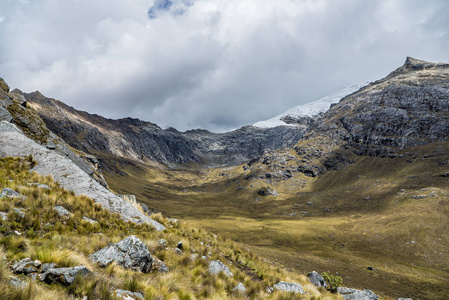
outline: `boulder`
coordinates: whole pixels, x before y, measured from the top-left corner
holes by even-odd
[[[183,250],[183,245],[182,241],[179,241],[177,244],[177,248],[181,250]]]
[[[137,300],[141,299],[144,300],[144,294],[141,292],[133,292],[125,290],[118,289],[114,291],[114,296],[118,298],[118,299],[131,300]]]
[[[363,290],[358,290],[350,288],[344,287],[338,287],[336,292],[342,295],[344,299],[351,300],[377,300],[380,298],[370,290],[367,289]]]
[[[7,220],[8,216],[9,215],[5,212],[0,212],[0,220],[5,221]]]
[[[4,188],[1,193],[0,196],[0,198],[4,197],[11,198],[26,198],[26,197],[15,191],[9,188]]]
[[[90,255],[89,258],[93,261],[104,267],[108,265],[114,261],[126,269],[147,273],[151,270],[153,262],[153,258],[150,253],[147,246],[137,237],[132,235],[117,243],[112,244]]]
[[[39,260],[32,261],[30,258],[25,258],[18,262],[13,265],[12,268],[13,272],[17,274],[23,274],[27,275],[29,274],[38,272],[42,264]]]
[[[315,271],[312,271],[307,275],[312,284],[313,284],[318,287],[322,287],[326,288],[327,286],[327,284],[324,279],[320,274]]]
[[[290,283],[282,281],[273,286],[274,289],[276,290],[295,293],[304,294],[304,292],[303,288],[300,284],[296,283]]]
[[[209,273],[213,275],[216,274],[220,274],[218,273],[222,272],[227,276],[233,276],[233,274],[225,264],[218,260],[214,260],[209,262]]]
[[[55,206],[54,208],[56,212],[57,212],[59,216],[67,218],[71,216],[73,214],[68,211],[68,210],[61,206]]]
[[[73,284],[75,280],[76,276],[80,275],[81,276],[86,276],[92,272],[84,266],[77,266],[72,268],[53,268],[48,270],[40,276],[40,280],[48,284],[53,283],[59,283],[67,286]]]
[[[246,293],[246,289],[244,285],[242,285],[244,284],[240,282],[237,286],[232,289],[232,291],[236,292],[240,294],[244,294]]]

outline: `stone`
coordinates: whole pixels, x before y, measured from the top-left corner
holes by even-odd
[[[13,276],[10,276],[9,279],[9,284],[14,287],[18,288],[22,288],[26,287],[27,283]]]
[[[164,249],[167,245],[167,241],[165,239],[160,239],[158,242]]]
[[[300,284],[296,283],[290,283],[282,281],[273,286],[273,288],[280,291],[291,292],[302,294],[304,294],[304,292],[303,288]]]
[[[52,269],[57,268],[57,264],[55,263],[44,263],[43,265],[42,263],[42,268],[41,272],[44,273],[48,271],[50,269]]]
[[[8,214],[5,212],[0,212],[0,220],[5,221],[8,219]]]
[[[181,250],[183,250],[183,245],[182,241],[179,241],[177,244],[177,248]]]
[[[48,284],[55,283],[59,283],[67,286],[73,284],[75,280],[76,276],[80,275],[81,276],[85,276],[91,274],[90,270],[84,266],[78,266],[70,268],[53,268],[48,270],[40,276],[40,280]]]
[[[222,272],[228,277],[233,276],[233,274],[227,266],[220,261],[218,260],[214,260],[209,262],[209,273],[213,275],[218,274]]]
[[[9,188],[4,188],[1,193],[0,196],[0,198],[4,197],[11,198],[26,198],[26,197],[15,191]]]
[[[12,116],[9,112],[8,110],[1,106],[0,107],[0,121],[4,121],[9,122],[13,121],[13,117]]]
[[[92,224],[98,224],[98,222],[94,220],[87,217],[83,217],[82,219]]]
[[[370,290],[367,289],[363,290],[358,290],[350,288],[344,287],[338,287],[337,289],[337,293],[341,294],[344,299],[349,300],[377,300],[380,298]]]
[[[153,270],[160,273],[167,273],[169,270],[167,266],[158,258],[155,256],[153,256],[153,260],[152,269]]]
[[[412,298],[399,298],[396,300],[412,300]]]
[[[23,274],[27,275],[29,274],[38,272],[42,264],[39,260],[32,261],[30,258],[25,258],[18,262],[13,265],[12,268],[13,272],[17,274]]]
[[[112,244],[90,255],[89,257],[93,262],[97,263],[101,266],[104,267],[115,261],[124,268],[145,273],[149,273],[152,267],[153,258],[148,249],[147,245],[142,242],[138,237],[132,235],[117,243]]]
[[[144,300],[144,294],[141,292],[133,292],[125,290],[118,289],[114,291],[114,296],[118,298],[118,299],[131,300]]]
[[[246,289],[244,285],[242,285],[244,284],[240,282],[237,286],[232,289],[232,291],[236,292],[240,294],[244,294],[246,293]]]
[[[265,291],[266,291],[266,293],[270,294],[274,292],[274,288],[272,287],[267,287]]]
[[[21,209],[15,208],[13,210],[20,218],[24,218],[25,216],[25,211],[24,213]]]
[[[327,286],[327,284],[323,277],[318,273],[316,271],[312,271],[307,275],[312,284],[313,284],[318,287],[322,287],[326,288]]]
[[[54,210],[57,212],[59,216],[67,218],[71,216],[72,214],[72,213],[68,211],[68,210],[61,206],[56,206],[55,205]]]

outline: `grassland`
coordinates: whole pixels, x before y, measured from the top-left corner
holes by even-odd
[[[151,226],[123,222],[119,216],[103,209],[92,200],[84,196],[77,196],[63,189],[48,176],[43,177],[29,171],[34,162],[30,156],[28,159],[8,158],[0,159],[0,189],[7,187],[19,192],[27,198],[0,198],[0,211],[6,212],[8,216],[6,220],[0,220],[0,299],[79,299],[86,296],[90,299],[115,299],[114,290],[119,288],[134,291],[142,291],[147,299],[262,299],[341,299],[336,295],[317,290],[304,276],[265,262],[246,246],[208,232],[204,230],[169,221],[161,213],[152,216],[169,229],[157,233]],[[149,248],[151,253],[163,261],[169,267],[169,272],[144,274],[122,269],[119,265],[112,264],[105,268],[95,265],[88,259],[88,255],[131,234],[138,236]],[[46,285],[23,275],[14,275],[28,284],[25,288],[15,288],[9,284],[12,263],[27,257],[39,260],[43,263],[55,262],[61,267],[85,266],[96,274],[75,281],[73,285],[66,287],[56,284]],[[271,294],[265,292],[266,288],[282,280],[301,283],[310,294],[302,296],[275,291]],[[207,256],[209,260],[219,259],[229,266],[234,275],[228,278],[222,274],[216,276],[209,274],[207,261],[200,256]],[[168,247],[176,247],[177,241],[182,241],[184,247],[183,254],[161,247],[158,239],[166,239]],[[54,209],[56,205],[61,205],[73,213],[68,219],[59,216]],[[232,290],[241,281],[247,289],[247,293],[243,296]],[[48,185],[50,189],[41,188],[28,183],[38,183]],[[87,217],[99,222],[94,225],[81,218]],[[26,214],[22,218],[14,209],[19,209]],[[192,256],[193,252],[197,254],[196,258]]]
[[[206,229],[247,245],[253,251],[280,266],[291,268],[299,274],[314,270],[338,272],[347,286],[371,289],[386,299],[405,297],[416,299],[446,299],[449,292],[449,235],[449,178],[443,176],[449,169],[449,155],[446,150],[449,144],[442,143],[412,148],[402,152],[397,158],[357,157],[354,163],[316,178],[310,178],[298,173],[290,180],[271,183],[257,178],[245,179],[250,171],[243,171],[242,166],[222,169],[183,169],[171,170],[140,165],[124,160],[113,161],[117,169],[108,169],[105,175],[111,187],[118,192],[136,194],[139,200],[169,216],[181,218],[188,224]],[[276,189],[279,196],[258,197],[257,190],[266,186]],[[104,162],[113,159],[103,157]],[[296,184],[305,181],[305,186]]]

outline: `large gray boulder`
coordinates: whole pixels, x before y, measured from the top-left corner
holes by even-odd
[[[34,261],[29,258],[25,258],[18,262],[13,265],[12,268],[13,272],[17,274],[23,274],[27,275],[29,274],[38,272],[42,264],[38,259]]]
[[[114,261],[126,269],[147,273],[151,270],[153,262],[153,258],[150,253],[146,244],[144,244],[137,236],[132,235],[117,243],[112,244],[90,255],[89,258],[93,261],[104,267],[108,265]]]
[[[86,276],[92,272],[84,266],[77,266],[72,268],[58,268],[50,269],[44,273],[40,276],[40,280],[48,284],[53,283],[59,283],[67,286],[73,284],[75,280],[76,276],[80,275],[81,276]]]
[[[315,271],[312,271],[307,275],[312,284],[313,284],[318,287],[322,287],[326,288],[327,286],[327,284],[324,279],[320,274]]]
[[[292,292],[302,294],[304,294],[304,290],[302,286],[300,284],[296,283],[290,283],[282,281],[273,286],[274,289],[276,290],[288,292]]]
[[[222,272],[227,276],[233,276],[233,274],[230,270],[225,264],[218,260],[214,260],[209,262],[209,273],[213,275],[218,274],[221,272]]]
[[[380,298],[370,290],[367,289],[363,290],[358,290],[350,288],[344,287],[338,287],[336,292],[342,295],[344,299],[351,300],[377,300]]]

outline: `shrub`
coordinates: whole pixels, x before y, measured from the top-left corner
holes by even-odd
[[[337,292],[337,288],[343,283],[343,279],[339,276],[335,275],[333,275],[328,271],[329,272],[324,272],[322,275],[325,281],[328,283],[330,291],[334,293],[336,293]]]

